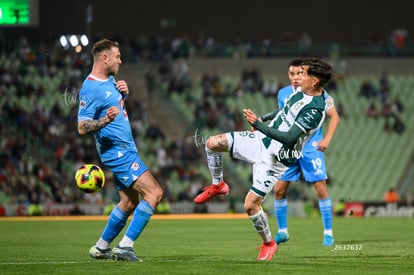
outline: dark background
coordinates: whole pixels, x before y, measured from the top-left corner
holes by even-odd
[[[61,34],[86,33],[114,38],[121,38],[125,40],[143,35],[186,36],[193,40],[212,36],[217,41],[233,43],[240,40],[271,38],[274,42],[281,41],[288,31],[294,38],[307,31],[315,42],[344,42],[356,45],[370,43],[374,41],[385,41],[389,38],[391,31],[397,28],[404,28],[409,31],[414,29],[414,22],[410,1],[403,0],[385,1],[365,1],[359,0],[337,1],[325,1],[321,0],[307,1],[267,1],[263,0],[249,1],[237,1],[213,0],[207,1],[187,0],[179,1],[153,0],[149,1],[103,0],[74,0],[70,1],[40,0],[39,28],[29,28],[29,38],[55,39]],[[91,4],[93,8],[93,21],[88,28],[86,22],[86,7]],[[6,35],[18,35],[23,31],[27,32],[28,28],[20,29],[7,27],[3,29]],[[162,20],[172,23],[169,27],[161,27]],[[407,42],[412,39],[408,35]]]

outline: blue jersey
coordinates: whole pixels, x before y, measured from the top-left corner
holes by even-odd
[[[138,152],[133,137],[132,132],[124,102],[125,97],[121,92],[116,89],[116,83],[114,77],[112,76],[105,80],[89,75],[85,80],[79,94],[79,102],[78,121],[91,120],[98,120],[105,116],[108,108],[115,106],[119,108],[120,114],[115,117],[114,121],[94,133],[98,153],[101,159],[104,164],[108,162],[112,163],[115,162],[128,152]]]
[[[321,127],[315,131],[309,138],[304,145],[303,150],[301,150],[305,153],[306,152],[312,152],[316,150],[316,146],[323,137],[322,127]],[[296,92],[291,84],[280,89],[278,93],[278,108],[281,109],[285,104],[288,100],[290,96]],[[323,94],[325,99],[326,104],[325,111],[327,111],[334,106],[333,98],[331,97],[330,97],[325,90]]]

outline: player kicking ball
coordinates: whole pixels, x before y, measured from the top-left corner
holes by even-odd
[[[249,109],[243,109],[245,119],[252,125],[254,131],[242,131],[230,132],[209,137],[205,147],[208,167],[212,178],[212,184],[194,199],[194,203],[201,204],[209,201],[216,195],[229,193],[229,187],[223,180],[223,163],[222,152],[229,152],[231,157],[248,162],[253,165],[253,182],[245,198],[244,208],[257,232],[261,238],[262,242],[257,260],[262,261],[269,261],[277,251],[278,247],[272,236],[267,217],[262,208],[262,203],[268,193],[273,190],[273,186],[290,165],[300,156],[302,146],[309,136],[321,126],[325,117],[325,101],[322,88],[332,77],[332,67],[322,59],[316,58],[306,58],[301,63],[301,90],[291,96],[283,109],[259,117]],[[262,123],[270,120],[268,124]]]

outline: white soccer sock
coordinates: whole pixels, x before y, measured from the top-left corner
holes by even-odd
[[[257,214],[248,217],[250,218],[252,222],[254,227],[261,237],[263,241],[263,243],[267,243],[271,241],[272,241],[272,236],[268,222],[266,214],[264,212],[262,208]]]
[[[125,235],[124,235],[119,244],[120,247],[133,247],[134,245],[134,241],[133,241]]]
[[[110,243],[101,238],[99,238],[99,239],[96,244],[96,245],[98,248],[103,249],[109,248]]]
[[[332,236],[333,234],[333,230],[332,229],[330,230],[324,230],[324,235],[328,235]]]
[[[222,154],[219,152],[215,152],[206,147],[205,148],[208,167],[212,178],[212,183],[215,184],[219,184],[222,180],[223,182],[223,161]]]

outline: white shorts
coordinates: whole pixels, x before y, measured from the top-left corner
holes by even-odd
[[[253,182],[250,190],[258,196],[264,198],[272,190],[274,185],[285,171],[288,167],[277,161],[276,156],[277,152],[281,149],[282,144],[274,139],[265,141],[266,135],[258,131],[250,132],[252,131],[238,131],[236,132],[231,132],[226,134],[232,136],[233,143],[230,149],[230,154],[233,158],[245,161],[253,165]]]

